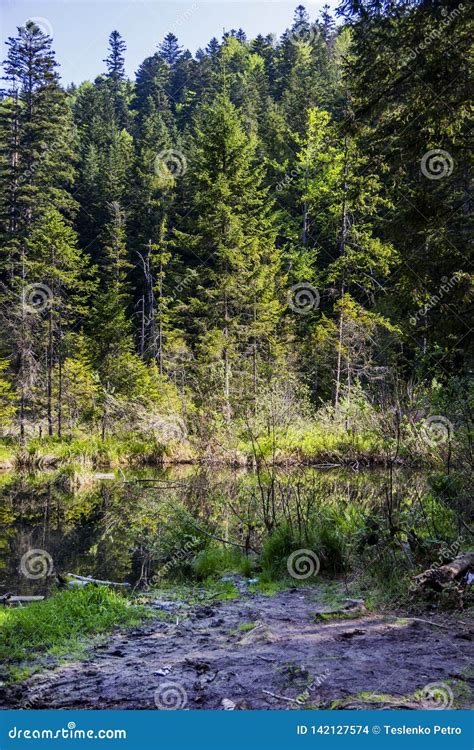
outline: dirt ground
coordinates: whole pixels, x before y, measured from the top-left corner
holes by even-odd
[[[182,610],[175,602],[154,601],[154,609],[167,611],[168,621],[156,620],[144,627],[114,635],[104,644],[95,647],[88,659],[36,675],[23,684],[1,690],[0,701],[3,708],[66,709],[217,709],[224,710],[330,708],[465,708],[471,705],[472,671],[469,679],[468,660],[472,653],[473,628],[463,616],[459,619],[425,616],[425,621],[392,615],[376,615],[361,611],[348,612],[344,618],[322,620],[319,614],[329,608],[323,601],[317,587],[292,589],[269,596],[251,594],[241,585],[241,597],[235,600],[215,601]]]

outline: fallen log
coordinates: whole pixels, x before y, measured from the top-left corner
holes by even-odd
[[[66,579],[71,578],[76,581],[81,582],[85,585],[89,584],[104,585],[115,587],[120,587],[129,588],[131,583],[126,582],[122,583],[105,580],[97,579],[87,576],[81,576],[71,573],[67,573],[65,576]]]
[[[418,587],[425,587],[440,591],[450,583],[458,579],[474,567],[474,551],[460,555],[450,562],[446,564],[436,567],[434,566],[413,578]]]
[[[0,596],[0,604],[8,606],[12,604],[19,604],[35,602],[44,600],[45,596],[15,596],[9,593],[4,595]]]

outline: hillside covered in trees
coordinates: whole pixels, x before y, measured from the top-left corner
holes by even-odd
[[[463,462],[470,458],[469,345],[470,261],[469,257],[468,102],[469,17],[467,7],[449,0],[417,2],[344,0],[334,20],[327,7],[316,21],[299,5],[288,29],[278,40],[264,33],[250,40],[242,29],[233,30],[191,55],[170,32],[129,81],[125,75],[126,41],[117,30],[104,43],[104,72],[93,81],[62,88],[52,40],[31,21],[7,42],[0,113],[0,425],[6,461],[15,452],[25,463],[49,456],[91,455],[94,460],[212,459],[242,463],[249,460],[367,460],[441,458]]]

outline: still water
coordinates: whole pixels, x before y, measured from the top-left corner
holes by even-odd
[[[77,477],[64,472],[42,472],[31,474],[0,472],[0,594],[29,595],[46,594],[55,583],[55,575],[69,573],[134,584],[148,581],[163,563],[162,547],[166,538],[167,550],[172,546],[176,513],[183,508],[189,520],[189,534],[203,527],[212,529],[216,537],[253,550],[257,550],[274,519],[292,513],[298,523],[304,523],[316,506],[331,504],[347,515],[348,526],[356,513],[376,515],[383,512],[389,490],[396,506],[424,493],[426,485],[422,475],[398,471],[391,489],[387,472],[305,468],[279,470],[274,474],[258,474],[242,470],[236,471],[177,466],[160,470],[121,471]],[[176,539],[176,548],[183,544],[182,532]]]

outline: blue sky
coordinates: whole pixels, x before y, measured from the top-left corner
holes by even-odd
[[[220,38],[224,29],[243,28],[249,38],[256,36],[258,32],[281,34],[290,23],[298,1],[262,0],[167,0],[36,0],[1,0],[0,27],[3,50],[0,60],[5,57],[4,40],[16,33],[16,27],[31,18],[52,36],[62,79],[65,84],[93,78],[104,70],[103,60],[106,56],[108,34],[116,28],[127,42],[126,66],[128,75],[132,77],[143,59],[154,52],[157,45],[169,31],[173,31],[182,45],[194,52],[200,47],[204,47],[213,36]],[[326,0],[303,2],[312,19],[317,18]]]

